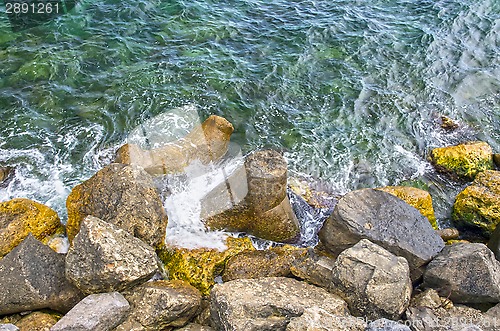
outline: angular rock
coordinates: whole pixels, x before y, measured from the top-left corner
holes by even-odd
[[[185,280],[200,291],[204,295],[208,295],[212,286],[215,284],[215,278],[221,275],[228,259],[241,252],[247,250],[255,250],[249,238],[236,238],[228,237],[226,241],[227,249],[222,252],[215,249],[202,248],[198,249],[190,249],[174,247],[162,247],[158,252],[158,256],[164,264],[165,270],[167,271],[170,280]]]
[[[457,239],[460,235],[459,231],[455,228],[444,228],[446,229],[441,229],[437,231],[441,238],[445,241]]]
[[[340,296],[347,302],[350,312],[356,316],[365,316],[371,319],[387,318],[392,319],[398,319],[409,305],[412,288],[407,261],[401,257],[397,257],[381,247],[369,241],[364,239],[352,247],[344,251],[338,256],[333,269],[333,281],[330,290]]]
[[[301,178],[293,177],[288,177],[288,186],[295,194],[299,196],[311,206],[315,208],[327,209],[331,208],[332,210],[340,198],[324,191],[322,191],[321,184],[316,184]],[[318,186],[320,187],[313,187]]]
[[[95,217],[89,216],[82,222],[80,231],[74,239],[66,257],[66,277],[71,281],[83,292],[87,294],[105,292],[120,291],[144,282],[150,279],[158,270],[158,260],[154,249],[122,229],[112,224],[103,221]]]
[[[417,269],[432,259],[444,246],[444,242],[434,230],[427,219],[417,210],[400,199],[388,193],[379,190],[369,189],[363,189],[348,193],[337,204],[331,216],[327,219],[319,233],[319,237],[325,248],[336,255],[363,239],[367,239],[396,255],[405,257],[409,264],[412,273],[416,273]]]
[[[457,179],[461,178],[468,179],[472,179],[481,171],[493,169],[492,149],[486,142],[474,141],[462,144],[433,149],[430,153],[429,158],[432,164],[435,166],[436,170],[449,174],[452,178]]]
[[[365,331],[366,323],[363,319],[356,318],[352,316],[337,316],[330,313],[321,308],[315,307],[304,309],[304,312],[301,316],[292,318],[286,328],[286,331],[314,331],[318,330],[325,331]]]
[[[141,168],[135,165],[111,164],[101,170],[88,180],[76,186],[68,197],[66,204],[68,212],[67,231],[68,238],[71,242],[78,232],[82,221],[87,216],[91,215],[118,226],[152,246],[155,247],[162,243],[165,235],[168,219],[158,192],[150,175]]]
[[[52,331],[104,331],[113,330],[125,317],[130,308],[129,304],[125,298],[118,292],[93,294],[86,297],[80,302],[50,329]]]
[[[205,326],[198,324],[191,323],[182,328],[178,329],[175,330],[178,331],[214,331],[214,329],[208,326]]]
[[[0,187],[1,187],[7,182],[9,178],[11,178],[14,172],[14,168],[10,167],[0,167]]]
[[[63,313],[69,310],[83,297],[82,293],[65,278],[65,265],[64,256],[59,254],[29,235],[22,243],[15,248],[0,261],[0,282],[2,289],[0,293],[0,315],[11,314],[19,312],[49,308]]]
[[[384,191],[393,195],[401,199],[418,210],[420,211],[420,213],[428,219],[434,229],[438,229],[438,227],[432,203],[432,199],[428,191],[412,187],[402,186],[385,186],[377,189]]]
[[[317,307],[324,310],[328,313],[337,316],[348,316],[348,311],[346,303],[336,295],[330,293],[325,290],[290,278],[269,277],[256,279],[241,279],[215,285],[210,295],[211,305],[212,326],[217,330],[236,331],[257,331],[266,330],[285,331],[291,319],[302,315],[307,308]]]
[[[382,318],[384,319],[380,319],[370,322],[367,327],[365,331],[411,331],[411,329],[407,326],[398,322],[386,319]]]
[[[47,331],[54,325],[59,321],[62,316],[57,314],[51,314],[38,311],[30,314],[24,317],[15,324],[22,331]]]
[[[18,198],[9,201],[0,203],[0,258],[4,256],[25,239],[30,232],[36,238],[44,243],[48,242],[52,236],[58,233],[64,233],[64,227],[61,223],[59,218],[56,212],[50,208],[42,204],[26,199]]]
[[[453,208],[453,218],[456,223],[461,226],[472,227],[482,230],[486,236],[490,236],[500,221],[500,171],[487,170],[478,174],[473,182],[461,192],[457,195]]]
[[[335,259],[320,252],[312,249],[308,249],[307,253],[295,260],[291,265],[290,270],[293,275],[310,283],[326,289],[331,287],[333,279],[333,270],[335,263]]]
[[[0,324],[0,331],[19,331],[19,328],[16,326],[12,324]]]
[[[472,244],[455,244],[450,246],[446,246],[441,253],[434,258],[429,264],[424,275],[424,286],[428,288],[432,288],[438,291],[441,296],[449,297],[453,302],[462,303],[495,303],[500,302],[500,263],[495,258],[492,252],[483,244],[474,243]]]
[[[123,293],[125,297],[130,304],[131,308],[130,312],[124,324],[140,324],[144,330],[163,330],[172,327],[179,327],[183,326],[194,317],[200,308],[201,298],[201,293],[196,289],[187,283],[180,281],[159,281],[148,282]],[[119,326],[117,329],[121,330]]]
[[[446,116],[442,115],[441,115],[440,119],[441,121],[441,125],[440,123],[441,128],[445,130],[446,131],[452,131],[458,128],[460,126],[454,120]]]

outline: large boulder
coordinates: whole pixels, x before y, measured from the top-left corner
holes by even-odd
[[[59,218],[56,212],[50,208],[42,204],[26,199],[19,198],[0,203],[0,258],[9,252],[20,243],[31,233],[37,239],[46,244],[53,235],[64,233],[64,227],[61,223]]]
[[[180,281],[161,281],[148,282],[123,293],[131,307],[130,313],[126,319],[121,325],[117,327],[116,331],[130,331],[130,325],[139,324],[146,331],[162,330],[174,327],[179,327],[183,326],[194,317],[200,307],[201,299],[201,295],[199,291],[187,283]]]
[[[321,308],[314,306],[316,307],[306,308],[301,316],[291,318],[290,323],[286,326],[286,331],[314,331],[318,330],[323,331],[365,331],[366,323],[364,320],[350,316],[334,316],[329,312]]]
[[[481,230],[486,236],[490,236],[500,221],[500,171],[487,170],[478,174],[472,184],[468,186],[461,192],[457,195],[453,208],[453,219],[458,225],[477,228]]]
[[[429,264],[424,275],[424,286],[428,288],[432,288],[438,291],[440,295],[450,298],[453,302],[460,303],[495,303],[500,302],[500,263],[495,258],[492,252],[483,244],[474,243],[472,244],[456,244],[445,247],[442,252],[435,257]]]
[[[444,248],[444,243],[425,217],[419,211],[402,200],[386,192],[372,189],[363,189],[348,193],[337,204],[331,216],[327,219],[319,233],[319,237],[326,249],[337,255],[344,250],[356,244],[362,239],[367,239],[386,249],[395,255],[405,257],[409,264],[410,270],[414,272],[429,261]]]
[[[48,308],[62,312],[67,312],[83,297],[82,293],[65,278],[65,263],[64,256],[55,252],[30,235],[0,261],[0,282],[1,286],[0,297],[0,315],[10,314],[32,310]]]
[[[428,219],[434,229],[438,229],[436,218],[434,212],[431,195],[427,191],[420,189],[412,187],[404,186],[385,186],[378,189],[394,195],[420,211],[420,213]]]
[[[292,318],[301,316],[309,308],[317,307],[334,316],[349,316],[346,303],[336,295],[330,293],[325,290],[290,278],[272,277],[255,279],[240,279],[221,284],[216,284],[212,290],[210,297],[211,313],[213,325],[217,330],[234,331],[257,331],[266,330],[285,331]]]
[[[53,326],[49,331],[71,331],[75,330],[82,331],[110,331],[120,324],[125,317],[130,308],[130,306],[126,299],[118,292],[93,294],[86,297]]]
[[[70,280],[83,292],[87,294],[105,292],[119,291],[129,288],[148,280],[158,271],[158,260],[154,249],[122,229],[89,215],[82,223],[80,231],[74,239],[66,257],[66,277]]]
[[[430,153],[429,158],[431,162],[438,171],[449,174],[452,178],[457,179],[461,178],[466,179],[472,179],[481,171],[493,169],[492,148],[486,142],[474,141],[457,145],[438,148],[433,149]]]
[[[67,235],[71,242],[79,230],[80,224],[86,216],[91,215],[118,226],[152,246],[156,247],[163,242],[165,235],[168,219],[158,192],[150,175],[141,168],[135,165],[111,164],[101,170],[88,180],[76,186],[68,197],[66,204],[68,212]]]
[[[344,251],[338,256],[333,269],[333,280],[330,290],[340,296],[347,302],[350,312],[356,316],[365,316],[373,320],[381,318],[399,319],[408,306],[410,301],[412,286],[410,278],[408,262],[403,258],[396,256],[379,246],[369,241],[364,239],[352,247]]]

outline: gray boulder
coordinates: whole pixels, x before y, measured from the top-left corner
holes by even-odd
[[[493,253],[483,244],[473,243],[475,244],[455,244],[447,247],[428,264],[424,277],[424,286],[428,288],[432,288],[438,291],[441,296],[448,297],[454,302],[459,303],[496,303],[500,301],[500,263],[495,258]]]
[[[388,320],[388,319],[383,318],[370,322],[367,327],[365,331],[411,331],[411,329],[407,326],[392,320]]]
[[[348,193],[337,204],[332,214],[325,222],[319,233],[319,237],[324,246],[335,255],[352,246],[362,239],[367,239],[386,249],[395,255],[405,257],[408,262],[412,273],[428,262],[444,248],[444,242],[432,227],[427,219],[416,209],[393,195],[383,191],[371,189],[363,189]]]
[[[233,331],[260,331],[264,330],[285,331],[291,319],[302,315],[307,308],[316,307],[320,308],[334,316],[349,316],[346,303],[336,295],[330,293],[323,289],[290,278],[270,277],[255,279],[240,279],[221,284],[216,284],[210,293],[210,305],[212,320],[212,325],[216,330]]]
[[[113,224],[107,223],[95,217],[89,216],[82,222],[80,230],[68,252],[66,259],[66,277],[71,281],[83,292],[87,294],[105,292],[120,291],[144,282],[150,279],[158,270],[157,256],[153,248]]]
[[[302,315],[298,317],[293,317],[287,326],[285,331],[312,331],[316,330],[327,331],[364,331],[367,323],[362,319],[351,316],[335,316],[321,308],[316,307],[306,308]]]
[[[0,324],[0,331],[19,331],[19,328],[16,326],[12,324]]]
[[[398,319],[404,312],[409,305],[412,288],[407,261],[403,257],[398,257],[368,240],[364,239],[357,244],[341,253],[336,260],[333,270],[333,281],[330,291],[336,293],[346,301],[352,314],[356,316],[365,316],[371,319],[387,318],[392,319]]]
[[[130,307],[126,299],[118,292],[105,293],[89,295],[80,302],[51,328],[50,331],[104,331],[113,330],[125,317]]]
[[[68,311],[83,298],[83,294],[64,277],[65,271],[65,265],[64,256],[55,252],[47,246],[35,239],[32,235],[28,235],[23,241],[0,261],[0,315],[10,314],[32,310],[48,308],[63,312]]]

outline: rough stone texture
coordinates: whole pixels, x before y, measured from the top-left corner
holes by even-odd
[[[232,257],[227,262],[222,277],[225,282],[236,279],[246,278],[247,279],[263,277],[286,277],[291,276],[290,266],[302,255],[305,254],[306,250],[297,248],[293,246],[286,245],[282,247],[275,247],[265,250],[244,251]]]
[[[9,179],[13,176],[14,172],[14,168],[12,167],[0,167],[0,187],[7,183],[8,179]]]
[[[449,297],[453,302],[462,303],[495,303],[500,301],[500,263],[495,258],[492,252],[483,244],[474,243],[472,244],[456,244],[448,246],[430,262],[424,275],[424,286],[428,288],[432,288],[437,290],[441,296]]]
[[[154,247],[162,243],[165,235],[168,219],[158,192],[154,185],[151,176],[140,167],[121,164],[111,164],[101,170],[88,180],[77,186],[73,189],[66,202],[68,212],[67,235],[71,242],[79,230],[80,224],[87,215],[95,216],[105,221],[116,225]]]
[[[229,237],[226,242],[227,248],[225,251],[221,252],[215,249],[202,248],[198,249],[190,249],[174,247],[163,247],[158,251],[158,255],[164,264],[166,272],[171,280],[185,280],[200,291],[204,295],[208,295],[212,286],[215,284],[215,278],[223,272],[226,263],[229,258],[245,250],[255,250],[249,238],[235,238]]]
[[[401,199],[410,205],[414,207],[424,216],[428,219],[434,229],[438,229],[437,223],[433,208],[432,199],[428,191],[412,187],[402,186],[388,186],[379,188],[377,190],[381,190],[391,194]]]
[[[292,318],[286,328],[286,331],[360,331],[365,331],[366,323],[361,319],[350,316],[336,316],[321,308],[315,307],[304,309],[304,312],[301,316]]]
[[[371,319],[387,318],[392,319],[398,319],[409,305],[412,288],[407,261],[401,257],[397,257],[381,247],[367,240],[361,240],[359,243],[341,253],[336,260],[333,270],[333,282],[330,290],[342,297],[348,304],[350,312],[356,316],[365,316]]]
[[[215,115],[211,115],[208,119],[196,127],[188,134],[184,137],[172,142],[167,143],[161,147],[149,150],[143,150],[139,146],[131,144],[125,144],[117,150],[116,162],[120,163],[139,165],[152,175],[158,175],[176,173],[182,172],[185,167],[195,160],[199,160],[204,164],[220,159],[227,152],[231,134],[234,130],[232,124],[225,119]]]
[[[198,324],[191,323],[182,328],[176,329],[176,331],[214,331],[214,329],[208,326],[205,326]]]
[[[53,309],[61,312],[65,312],[72,308],[83,296],[64,276],[65,265],[64,256],[59,254],[29,235],[22,243],[15,248],[0,261],[0,282],[1,286],[0,297],[0,315],[47,308]]]
[[[60,319],[61,315],[56,314],[52,314],[37,311],[30,314],[24,317],[15,324],[21,331],[49,331],[51,327],[57,323]]]
[[[201,298],[201,294],[198,290],[187,283],[182,281],[161,281],[148,282],[123,293],[128,302],[130,303],[131,309],[125,323],[129,323],[134,322],[140,324],[144,330],[162,330],[171,327],[179,327],[183,326],[194,317],[200,308]]]
[[[473,227],[481,229],[487,237],[495,230],[496,226],[500,221],[500,171],[489,170],[479,173],[473,182],[461,192],[457,195],[453,208],[453,219],[459,225]]]
[[[288,177],[288,185],[291,190],[296,194],[306,201],[306,203],[315,208],[322,208],[324,209],[333,208],[338,201],[339,197],[333,195],[321,190],[321,187],[314,187],[314,183],[301,178],[295,177]],[[316,186],[320,186],[318,183]]]
[[[446,116],[442,115],[441,115],[440,119],[441,121],[441,125],[440,123],[441,128],[447,131],[452,131],[458,128],[460,126],[454,120]]]
[[[125,317],[130,308],[129,304],[125,298],[118,292],[93,294],[86,297],[80,302],[50,329],[53,331],[104,331],[113,330]]]
[[[408,326],[398,323],[398,322],[386,319],[379,319],[369,323],[365,331],[411,331],[411,330]]]
[[[493,233],[492,234],[487,244],[487,246],[494,254],[496,258],[496,259],[500,261],[500,227],[497,227]]]
[[[134,286],[150,279],[158,270],[158,260],[153,248],[113,224],[107,223],[95,217],[89,216],[82,222],[80,231],[75,238],[66,257],[66,277],[70,280],[83,292],[88,294],[93,293],[120,291]]]
[[[331,287],[333,279],[333,270],[335,263],[335,259],[320,252],[313,249],[308,249],[306,254],[303,255],[294,261],[290,268],[291,273],[295,276],[308,282],[309,283],[328,289]]]
[[[19,331],[19,328],[16,326],[12,324],[0,324],[0,331]]]
[[[0,203],[0,258],[4,256],[25,239],[29,233],[42,242],[47,243],[54,234],[59,233],[64,233],[64,226],[60,223],[60,219],[55,211],[45,205],[26,199],[18,198],[9,201]]]
[[[379,190],[369,189],[363,189],[348,193],[337,204],[332,214],[325,222],[319,233],[319,237],[326,249],[337,255],[342,251],[354,245],[362,239],[367,239],[386,249],[392,253],[406,258],[412,272],[432,259],[444,247],[444,243],[425,217],[413,207],[400,199],[388,193]]]
[[[493,155],[493,161],[497,169],[499,169],[500,167],[500,154],[496,153],[494,154]]]
[[[437,231],[441,238],[445,241],[457,239],[460,235],[459,231],[455,228],[446,228]]]
[[[433,149],[430,153],[429,158],[431,162],[438,171],[446,173],[455,179],[461,178],[472,179],[481,171],[493,169],[492,148],[485,142],[475,141],[462,144]]]
[[[346,303],[336,295],[330,293],[325,290],[290,278],[269,277],[257,279],[240,279],[221,284],[216,284],[212,290],[210,297],[211,301],[211,314],[213,322],[212,326],[218,330],[231,331],[261,331],[266,330],[285,331],[291,318],[301,316],[307,308],[318,307],[333,315],[348,316],[348,311]]]

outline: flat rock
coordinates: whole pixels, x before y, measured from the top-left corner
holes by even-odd
[[[106,331],[113,330],[125,317],[130,308],[129,304],[125,298],[118,292],[94,294],[88,296],[81,301],[49,330],[52,331]]]
[[[83,297],[82,293],[64,277],[65,273],[65,263],[64,256],[59,254],[29,235],[22,243],[15,248],[0,261],[0,283],[2,287],[0,294],[0,315],[10,314],[32,310],[48,308],[62,312],[67,312]]]
[[[126,231],[112,224],[103,221],[95,217],[89,216],[82,222],[80,231],[74,239],[66,257],[66,277],[71,281],[83,292],[88,294],[93,293],[120,291],[134,286],[149,280],[158,270],[158,260],[154,249]]]
[[[405,325],[389,319],[382,318],[371,322],[368,325],[365,331],[412,331],[409,327]]]
[[[314,331],[318,330],[325,331],[365,331],[366,323],[363,319],[356,318],[352,316],[339,316],[333,315],[325,310],[317,307],[312,307],[304,310],[304,313],[298,317],[293,317],[287,326],[285,331]]]
[[[233,331],[257,331],[266,330],[285,331],[292,318],[301,316],[307,308],[317,307],[335,316],[348,316],[349,312],[346,303],[336,295],[330,293],[325,290],[290,278],[273,277],[254,279],[240,279],[221,284],[216,284],[212,290],[210,297],[211,316],[213,321],[212,325],[216,330]]]

